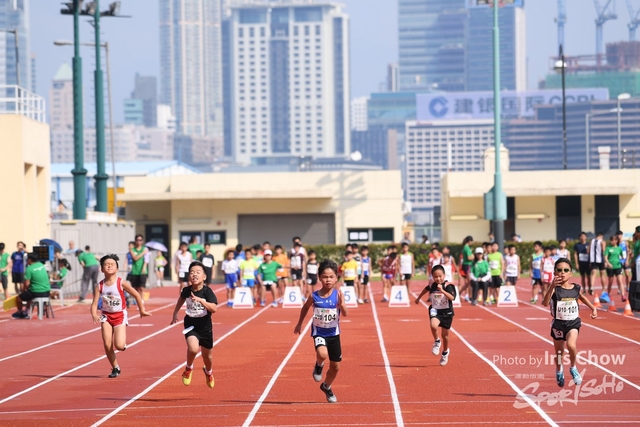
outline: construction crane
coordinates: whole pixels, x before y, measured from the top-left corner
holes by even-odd
[[[565,0],[557,0],[558,8],[558,16],[556,19],[558,35],[558,46],[564,46],[564,28],[566,20],[566,7]]]
[[[640,23],[640,9],[635,11],[631,0],[626,0],[627,6],[629,13],[631,19],[628,25],[629,31],[629,41],[636,41],[636,30]]]
[[[598,65],[600,65],[602,54],[603,56],[603,26],[606,21],[610,20],[617,19],[617,15],[615,12],[615,0],[606,0],[605,6],[601,7],[599,0],[594,0],[594,4],[597,12],[596,25],[596,53]]]

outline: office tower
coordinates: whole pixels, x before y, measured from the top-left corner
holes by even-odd
[[[174,131],[176,130],[176,121],[175,116],[172,114],[170,105],[161,104],[157,104],[157,128],[164,129]]]
[[[465,52],[466,32],[468,24],[468,11],[465,7],[466,0],[399,0],[399,14],[398,18],[399,30],[399,85],[401,91],[420,91],[434,89],[448,91],[462,91],[465,87]]]
[[[126,99],[123,101],[124,105],[124,122],[127,124],[133,124],[141,126],[144,125],[144,104],[143,100],[139,99]]]
[[[399,75],[399,68],[397,63],[391,63],[387,65],[387,75],[386,88],[387,92],[397,92],[399,88],[399,81],[398,83]]]
[[[236,162],[246,164],[251,162],[252,157],[265,156],[302,156],[324,157],[345,156],[350,153],[348,18],[340,5],[328,2],[304,3],[285,1],[277,3],[231,6],[231,15],[225,29],[223,50],[228,56],[223,61],[225,65],[225,98],[226,130],[225,153],[232,151]]]
[[[19,82],[21,87],[32,90],[31,59],[30,50],[29,27],[29,0],[0,0],[0,27],[4,30],[17,30],[18,48],[18,56],[16,56],[16,38],[14,34],[2,31],[0,31],[0,85],[15,85]],[[13,91],[9,95],[14,96]],[[18,77],[18,68],[19,70],[19,80]]]
[[[127,106],[127,101],[135,100],[140,102],[135,104],[137,109],[141,109],[142,115],[141,123],[137,123],[151,128],[157,126],[157,107],[158,103],[157,96],[157,79],[152,76],[141,76],[136,74],[135,78],[134,89],[129,100],[125,100],[125,122],[130,123],[126,120]]]
[[[161,103],[170,105],[176,117],[177,132],[187,135],[222,136],[221,30],[221,19],[222,9],[220,0],[160,0],[160,15]]]
[[[367,116],[368,112],[367,108],[368,102],[368,97],[359,97],[351,100],[351,130],[362,131],[366,131],[368,127],[368,123]]]
[[[70,66],[65,63],[58,70],[52,81],[52,85],[49,92],[49,105],[48,103],[50,131],[64,130],[72,130],[74,121],[73,92],[73,72]]]

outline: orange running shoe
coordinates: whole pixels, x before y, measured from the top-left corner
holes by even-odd
[[[185,369],[182,375],[182,381],[185,386],[186,386],[190,385],[192,376],[193,369],[191,369],[185,368]]]
[[[206,382],[209,388],[214,388],[214,379],[213,375],[211,375],[207,374],[206,369],[207,368],[203,367],[203,370],[205,374]]]

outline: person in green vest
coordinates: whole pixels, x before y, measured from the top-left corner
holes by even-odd
[[[469,302],[468,292],[467,290],[470,286],[470,277],[469,275],[471,266],[474,260],[474,256],[472,251],[470,245],[473,241],[473,236],[466,236],[462,243],[463,247],[462,252],[460,256],[460,269],[459,267],[460,274],[460,278],[463,282],[460,288],[460,295],[464,295],[465,301]]]
[[[623,271],[622,264],[620,260],[622,256],[622,249],[619,245],[619,238],[615,235],[610,236],[610,245],[606,247],[604,254],[605,265],[608,278],[607,292],[610,296],[612,298],[611,294],[614,278],[615,277],[617,281],[619,292],[622,298],[622,302],[626,302],[625,289],[625,282],[623,282]]]
[[[502,284],[502,278],[504,274],[505,266],[503,255],[499,250],[499,243],[494,241],[490,246],[490,252],[487,257],[490,269],[491,277],[491,283],[489,293],[489,304],[494,304],[498,298],[498,291]]]
[[[49,280],[49,276],[43,264],[39,262],[35,254],[32,253],[27,255],[27,267],[25,273],[25,277],[24,286],[26,290],[19,294],[16,299],[16,303],[17,311],[11,316],[18,319],[25,319],[29,318],[29,308],[30,302],[35,298],[49,297],[51,288]],[[28,303],[26,310],[22,310],[23,301]]]
[[[5,244],[0,242],[0,278],[3,290],[5,296],[5,300],[9,299],[8,282],[8,275],[10,270],[12,266],[12,262],[9,254],[5,250]]]
[[[633,234],[632,251],[628,251],[633,254],[631,259],[630,259],[628,264],[632,271],[632,281],[636,281],[640,279],[640,274],[636,265],[637,261],[640,256],[640,226],[635,227],[635,233]]]
[[[134,245],[129,251],[132,261],[130,277],[131,286],[139,293],[142,295],[142,290],[146,285],[148,274],[148,263],[149,261],[148,256],[149,250],[144,245],[144,236],[138,233],[135,237]]]
[[[192,236],[189,242],[188,250],[192,255],[192,259],[197,260],[199,259],[198,251],[204,253],[205,249],[204,246],[198,243],[198,239],[196,236]]]
[[[83,274],[81,282],[81,289],[79,298],[77,302],[81,304],[84,300],[89,289],[90,281],[92,284],[92,290],[98,283],[98,276],[100,271],[98,259],[91,251],[90,246],[85,246],[85,252],[78,250],[76,253],[78,260],[83,268]]]
[[[484,250],[479,246],[475,251],[474,259],[471,265],[469,274],[473,291],[471,304],[475,306],[477,304],[478,296],[478,290],[482,285],[484,305],[487,306],[488,293],[487,291],[489,282],[491,281],[491,275],[489,265],[484,259]]]

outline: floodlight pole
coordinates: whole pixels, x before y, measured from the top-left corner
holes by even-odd
[[[501,85],[500,78],[500,54],[499,9],[497,0],[493,0],[493,57],[494,79],[494,132],[495,166],[493,196],[493,208],[494,210],[492,231],[495,239],[499,246],[500,253],[503,253],[504,237],[504,213],[506,210],[506,202],[502,188],[501,159],[501,106],[500,89]]]

